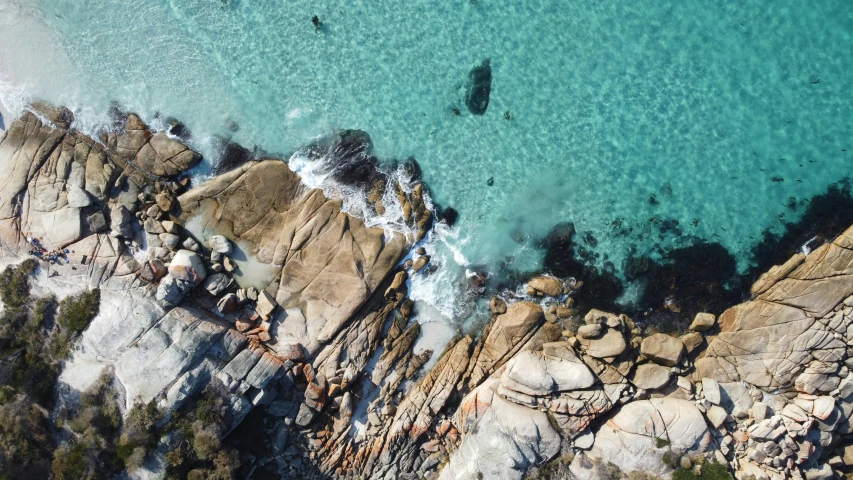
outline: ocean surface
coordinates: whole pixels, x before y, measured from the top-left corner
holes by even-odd
[[[849,0],[806,2],[789,0],[641,1],[494,0],[320,2],[299,0],[0,0],[0,103],[9,118],[29,100],[41,97],[76,110],[78,128],[93,131],[105,122],[108,103],[114,100],[156,125],[158,114],[180,118],[193,132],[193,146],[215,161],[214,134],[285,157],[316,137],[344,127],[368,131],[381,159],[416,157],[434,203],[460,211],[456,227],[435,232],[426,244],[440,271],[413,280],[413,295],[420,303],[421,320],[453,325],[470,314],[459,302],[465,273],[480,268],[497,275],[501,262],[519,270],[535,269],[543,257],[535,242],[556,223],[570,220],[591,249],[619,269],[631,247],[641,253],[676,247],[700,239],[722,243],[746,268],[749,250],[764,230],[797,218],[803,206],[790,208],[851,173],[853,162],[853,13]],[[470,115],[463,101],[468,72],[488,57],[492,70],[491,100],[485,116]],[[676,220],[682,234],[661,239],[650,226],[661,220]],[[306,181],[323,187],[323,178],[310,178],[311,167],[302,166]],[[310,22],[315,14],[323,24],[319,33]],[[195,173],[199,180],[207,175],[209,164]],[[621,228],[633,228],[631,235],[615,235]]]

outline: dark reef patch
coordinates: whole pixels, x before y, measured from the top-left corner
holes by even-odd
[[[492,77],[490,63],[490,59],[484,59],[481,65],[473,68],[469,73],[469,78],[465,98],[465,102],[470,112],[475,115],[483,115],[488,108]]]
[[[446,207],[441,210],[440,219],[451,228],[454,225],[458,218],[458,211],[451,207]]]
[[[785,223],[782,234],[775,234],[769,229],[764,231],[761,240],[751,249],[752,265],[744,275],[747,284],[751,284],[763,273],[774,265],[782,264],[807,244],[813,248],[830,241],[853,224],[853,197],[851,197],[851,179],[845,178],[827,187],[827,192],[816,196],[808,201],[804,212],[798,221]],[[796,199],[791,198],[786,205],[791,210],[798,206]]]
[[[583,259],[592,260],[594,254],[589,250],[575,244],[573,240],[575,231],[573,223],[563,222],[554,226],[548,234],[537,243],[538,247],[545,250],[545,256],[543,260],[543,269],[559,277],[571,277],[583,282],[583,286],[575,296],[581,311],[586,311],[592,308],[616,309],[616,299],[623,293],[623,285],[612,269],[603,269],[590,265],[591,261],[584,261]],[[589,242],[590,238],[584,239]]]
[[[632,312],[638,320],[646,320],[663,331],[683,330],[698,312],[708,312],[718,315],[727,308],[743,300],[743,278],[738,275],[736,258],[719,243],[701,242],[690,246],[675,249],[665,253],[664,257],[659,261],[631,256],[626,262],[625,275],[627,280],[641,282],[641,293]]]
[[[782,233],[774,233],[772,228],[766,230],[751,251],[750,267],[743,273],[738,273],[737,260],[723,245],[687,234],[677,220],[655,217],[632,224],[621,218],[611,222],[612,234],[619,236],[629,236],[642,240],[655,238],[678,246],[668,250],[659,246],[647,255],[629,254],[622,271],[626,283],[636,283],[639,288],[638,298],[631,304],[617,304],[616,300],[624,290],[624,286],[606,257],[600,263],[598,253],[592,251],[598,242],[585,232],[577,243],[573,224],[568,222],[558,224],[535,245],[544,251],[543,270],[559,277],[573,277],[584,284],[575,296],[582,314],[591,308],[609,309],[627,313],[642,324],[667,332],[683,332],[698,312],[708,312],[718,315],[728,308],[749,298],[751,284],[772,266],[782,264],[805,245],[813,249],[831,240],[853,224],[853,202],[850,179],[844,179],[829,186],[826,192],[807,201],[791,199],[784,205],[793,212],[805,207],[798,221],[785,223]],[[534,272],[510,274],[517,280],[526,280]],[[591,266],[598,263],[604,264],[603,269]],[[693,219],[692,228],[698,226],[698,219]]]

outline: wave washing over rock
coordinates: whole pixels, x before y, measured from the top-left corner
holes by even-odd
[[[241,478],[479,479],[712,477],[829,479],[849,472],[853,457],[850,441],[853,392],[849,351],[853,339],[853,227],[831,241],[771,269],[752,286],[752,299],[720,315],[698,313],[688,333],[678,337],[641,329],[629,316],[592,309],[582,317],[574,304],[581,282],[547,276],[533,278],[520,288],[531,301],[489,301],[490,318],[480,333],[452,337],[442,352],[414,349],[423,328],[413,317],[409,278],[428,265],[424,250],[403,261],[435,228],[434,214],[411,162],[399,166],[406,177],[383,175],[370,160],[369,143],[359,132],[342,132],[295,155],[288,163],[273,159],[250,160],[191,188],[184,173],[202,158],[166,132],[155,133],[130,113],[117,130],[96,140],[69,128],[73,119],[67,110],[36,105],[19,116],[0,139],[0,248],[8,264],[24,259],[35,238],[47,250],[68,251],[63,262],[41,262],[32,280],[35,291],[66,296],[84,289],[101,288],[100,313],[84,331],[55,387],[62,403],[72,403],[104,372],[118,388],[124,416],[136,402],[152,402],[166,419],[187,408],[200,408],[199,394],[212,390],[224,392],[228,423],[218,431],[223,440],[244,453],[232,475]],[[291,168],[312,155],[341,161],[321,175],[339,175],[338,188],[357,188],[369,194],[350,206],[305,183]],[[142,465],[126,471],[131,478],[162,478],[177,440],[172,434],[160,437]],[[388,222],[365,224],[359,208]]]

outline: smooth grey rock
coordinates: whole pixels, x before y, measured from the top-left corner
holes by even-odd
[[[727,412],[722,408],[716,405],[714,405],[706,412],[706,416],[713,426],[718,429],[724,424],[729,416]]]
[[[84,208],[92,205],[93,201],[86,191],[75,185],[69,183],[66,184],[68,205],[71,207],[80,208]]]
[[[180,242],[180,238],[176,235],[168,233],[159,233],[159,238],[162,242],[164,246],[170,250],[176,250]]]
[[[207,277],[203,284],[205,289],[212,295],[217,297],[233,285],[233,280],[224,273],[215,273]]]
[[[126,207],[122,205],[116,205],[111,208],[111,221],[110,225],[112,230],[126,239],[130,239],[133,238],[133,231],[132,227],[133,217]]]
[[[597,379],[586,365],[574,353],[571,349],[561,343],[548,344],[547,352],[522,351],[517,354],[507,363],[505,371],[501,378],[501,383],[505,388],[531,396],[542,396],[551,394],[551,392],[581,390],[591,387]]]
[[[232,244],[228,239],[221,235],[214,235],[207,240],[211,250],[219,253],[225,255],[230,255],[232,252]]]
[[[581,344],[585,349],[587,354],[596,358],[607,358],[616,357],[622,354],[627,349],[627,344],[623,335],[619,330],[607,328],[605,334],[599,338],[587,339],[578,337]]]
[[[577,337],[582,338],[588,339],[595,338],[600,336],[603,330],[603,326],[600,324],[587,324],[579,327],[577,331]]]
[[[640,351],[641,354],[658,364],[671,367],[680,363],[684,349],[683,343],[678,339],[661,333],[657,333],[642,340]]]
[[[661,366],[653,363],[647,363],[638,366],[632,378],[632,382],[639,388],[646,390],[656,390],[665,386],[670,382],[671,374],[670,368]]]
[[[710,402],[715,405],[720,405],[722,398],[720,386],[718,382],[710,378],[704,377],[706,378],[702,378],[703,394],[705,398]]]
[[[608,421],[602,425],[596,435],[595,442],[588,455],[593,462],[572,462],[570,468],[572,473],[579,478],[599,478],[595,470],[584,466],[593,463],[597,460],[612,463],[617,466],[624,472],[643,471],[661,477],[667,476],[673,471],[661,461],[663,454],[671,450],[676,450],[688,455],[704,453],[712,449],[712,438],[703,415],[691,401],[671,398],[651,398],[653,399],[635,401],[622,406],[618,412]],[[666,440],[670,444],[664,448],[657,448],[658,439]]]
[[[752,408],[753,418],[758,422],[762,421],[770,417],[773,413],[769,406],[763,403],[755,403]]]

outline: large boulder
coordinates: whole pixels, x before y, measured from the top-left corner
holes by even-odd
[[[563,292],[563,288],[561,282],[557,279],[553,277],[544,277],[535,277],[527,282],[528,287],[544,295],[555,297],[561,295]]]
[[[588,455],[593,461],[597,459],[604,463],[611,462],[625,472],[640,471],[667,478],[673,470],[662,461],[663,454],[670,451],[677,451],[687,454],[701,453],[710,450],[712,443],[712,438],[703,415],[691,401],[671,398],[654,398],[650,400],[635,401],[622,406],[618,413],[601,427],[596,435],[595,442]],[[573,473],[582,479],[599,478],[594,462],[574,461],[571,467]]]
[[[189,250],[179,250],[174,256],[168,268],[169,274],[176,279],[185,282],[195,285],[200,284],[207,276],[203,261],[197,253]]]
[[[579,359],[571,348],[566,342],[557,342],[543,345],[543,351],[522,351],[515,355],[506,365],[501,381],[502,387],[532,396],[543,396],[554,392],[578,390],[589,388],[598,380],[583,361]]]
[[[813,359],[824,363],[841,361],[845,357],[847,343],[853,340],[853,330],[846,328],[850,321],[850,314],[844,311],[832,312],[838,304],[853,293],[853,226],[833,241],[818,248],[804,258],[796,257],[782,269],[776,269],[772,283],[765,278],[755,290],[763,292],[755,300],[727,309],[718,320],[721,332],[709,345],[704,356],[696,361],[696,368],[700,375],[722,382],[744,381],[758,387],[789,388]]]
[[[661,366],[653,363],[647,363],[638,366],[631,380],[633,384],[642,389],[647,390],[656,390],[665,386],[670,382],[671,376],[671,372],[670,368]]]
[[[602,359],[616,357],[622,354],[627,348],[627,343],[623,334],[619,330],[603,327],[598,324],[593,325],[588,325],[580,328],[592,328],[599,327],[604,331],[603,335],[593,337],[585,336],[578,336],[580,343],[587,354],[593,357]]]
[[[439,480],[457,480],[483,478],[495,478],[520,480],[529,466],[549,459],[560,451],[561,438],[559,433],[550,422],[547,414],[539,410],[525,407],[508,400],[496,393],[498,379],[489,379],[465,398],[455,418],[455,423],[466,433],[459,448],[451,454],[449,463],[441,472]]]
[[[658,364],[671,367],[680,363],[684,350],[684,344],[677,338],[660,333],[656,333],[642,340],[640,351],[641,354]]]

